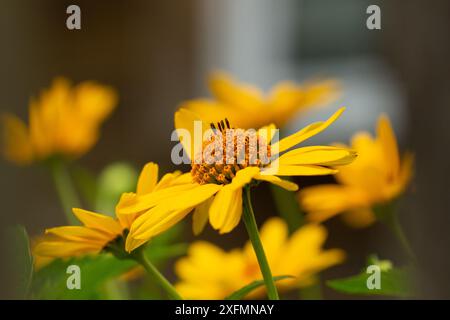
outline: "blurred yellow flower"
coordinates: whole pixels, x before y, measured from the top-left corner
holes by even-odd
[[[379,118],[377,126],[377,137],[373,138],[368,132],[357,133],[352,139],[351,147],[357,151],[358,157],[352,164],[341,168],[335,176],[339,184],[320,185],[307,188],[302,190],[299,195],[302,206],[309,213],[308,217],[313,221],[323,221],[336,215],[342,213],[345,220],[351,225],[358,227],[368,226],[376,220],[372,210],[373,206],[391,201],[397,197],[405,190],[412,176],[413,156],[407,152],[401,160],[400,158],[395,135],[388,118],[384,115]]]
[[[122,235],[123,228],[119,221],[109,216],[74,208],[73,213],[83,224],[83,226],[67,226],[52,228],[46,230],[46,239],[39,242],[34,249],[35,254],[39,256],[50,257],[68,257],[100,252],[109,243]]]
[[[247,243],[243,249],[237,249],[227,252],[208,242],[200,241],[192,244],[188,251],[188,256],[176,261],[175,272],[181,280],[175,286],[178,292],[187,299],[222,299],[253,281],[263,279],[251,244]],[[281,218],[271,218],[262,226],[260,235],[273,276],[290,275],[296,277],[277,281],[278,290],[286,290],[298,287],[310,285],[314,282],[316,273],[340,263],[345,259],[344,251],[337,249],[325,250],[321,249],[327,237],[326,229],[322,226],[313,224],[303,226],[289,237],[286,223]],[[261,289],[254,292],[251,297],[258,298],[265,291]]]
[[[273,123],[278,127],[282,127],[299,112],[304,111],[316,106],[323,105],[332,101],[338,96],[338,86],[336,81],[330,80],[307,83],[300,85],[287,81],[279,83],[266,95],[257,88],[250,85],[238,83],[229,76],[223,73],[213,73],[209,80],[209,86],[213,99],[194,99],[182,103],[180,107],[196,112],[206,123],[215,123],[217,119],[227,118],[236,126],[240,128],[256,128]]]
[[[6,159],[20,165],[30,164],[35,161],[44,160],[55,155],[60,155],[66,157],[75,157],[80,156],[89,150],[97,141],[99,134],[99,127],[106,117],[110,114],[117,104],[117,96],[114,90],[109,87],[92,82],[83,82],[75,86],[71,86],[70,82],[63,78],[56,78],[49,89],[43,91],[38,99],[32,99],[29,106],[29,126],[13,114],[2,114],[2,151]]]
[[[63,257],[76,256],[91,253],[97,253],[101,251],[110,243],[121,237],[126,237],[126,230],[129,230],[132,223],[141,213],[137,212],[133,214],[122,215],[118,213],[116,218],[101,214],[80,209],[74,208],[73,211],[74,215],[82,222],[83,226],[66,226],[47,229],[44,237],[40,238],[34,248],[34,254],[40,258],[45,257]],[[138,180],[136,193],[124,193],[121,200],[123,204],[137,196],[143,196],[164,188],[170,186],[172,181],[181,173],[179,172],[170,173],[165,175],[158,181],[158,173],[159,169],[157,164],[150,162],[144,166]],[[134,240],[133,245],[141,245],[144,241]]]
[[[38,270],[44,267],[54,260],[52,257],[42,256],[36,254],[35,249],[38,244],[42,241],[46,241],[47,237],[47,236],[43,235],[38,236],[32,239],[30,244],[31,250],[33,256],[33,260],[34,270]]]
[[[329,166],[342,165],[352,162],[356,155],[354,151],[346,148],[323,146],[315,146],[299,148],[293,148],[302,142],[324,130],[340,116],[344,109],[340,109],[326,121],[312,124],[294,134],[274,143],[270,144],[275,127],[272,125],[266,128],[270,133],[265,137],[258,131],[258,138],[269,141],[263,145],[267,147],[269,158],[285,152],[267,166],[259,162],[252,164],[249,160],[249,142],[245,139],[245,162],[239,162],[234,158],[235,164],[226,164],[229,159],[223,154],[222,164],[206,162],[200,149],[194,150],[195,144],[182,139],[181,141],[192,162],[191,172],[181,175],[173,186],[152,194],[141,196],[137,195],[130,201],[121,201],[116,209],[119,214],[125,215],[148,210],[133,222],[127,240],[126,251],[134,250],[139,242],[148,240],[171,227],[193,210],[193,229],[195,234],[200,233],[209,218],[210,224],[221,233],[231,232],[241,220],[243,200],[242,193],[244,186],[253,181],[267,181],[290,191],[296,191],[299,187],[293,183],[279,178],[278,176],[302,176],[335,174],[337,171]],[[187,130],[194,137],[194,121],[200,121],[203,125],[202,133],[206,131],[207,125],[195,113],[181,108],[175,115],[175,125],[178,130]],[[203,140],[206,148],[220,136],[215,133],[209,139]],[[224,121],[218,125],[224,131]],[[234,149],[238,148],[234,139]],[[221,145],[224,140],[218,140]],[[199,164],[195,162],[201,160]],[[196,158],[200,155],[201,159]]]

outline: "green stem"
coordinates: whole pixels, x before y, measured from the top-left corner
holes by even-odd
[[[135,257],[134,255],[135,260],[143,266],[152,279],[160,285],[165,291],[172,300],[182,300],[182,298],[171,284],[157,269],[148,259],[145,255],[144,250],[137,250]]]
[[[373,209],[377,218],[386,224],[397,238],[401,245],[403,249],[413,263],[416,263],[417,261],[415,254],[401,226],[398,216],[395,211],[397,204],[395,200],[388,203],[376,206]]]
[[[417,260],[415,254],[409,242],[399,221],[398,216],[394,213],[389,216],[390,217],[386,221],[387,224],[399,241],[403,249],[411,260],[414,262],[418,261]]]
[[[65,213],[67,221],[71,224],[74,225],[80,224],[76,219],[72,213],[72,208],[80,206],[80,202],[68,170],[63,161],[59,159],[55,159],[50,162],[50,168],[53,179],[57,192]]]
[[[262,245],[259,234],[254,214],[251,202],[250,187],[246,186],[244,190],[245,194],[243,198],[244,206],[243,218],[245,226],[257,258],[265,283],[267,290],[269,300],[279,300],[277,289],[275,285],[269,265]]]

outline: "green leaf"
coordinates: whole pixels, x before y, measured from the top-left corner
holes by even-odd
[[[265,285],[265,284],[264,280],[256,280],[236,291],[224,299],[229,300],[239,300],[243,298],[254,290],[260,287]],[[294,278],[293,276],[285,275],[281,276],[272,277],[274,281],[277,281],[289,278]]]
[[[101,173],[97,182],[97,189],[95,207],[97,211],[114,216],[115,211],[115,207],[119,200],[122,193],[127,192],[134,191],[136,188],[138,174],[135,168],[130,164],[123,162],[117,162],[107,166]]]
[[[119,260],[109,254],[100,254],[93,256],[86,256],[64,260],[60,259],[55,260],[35,273],[32,292],[34,298],[41,299],[95,299],[100,298],[99,291],[104,283],[109,280],[117,277],[137,264],[131,260]],[[67,279],[71,275],[67,273],[67,268],[71,265],[77,265],[80,269],[80,273],[81,289],[73,289],[71,290],[67,288]]]
[[[346,278],[327,281],[327,285],[337,291],[349,294],[370,295],[378,295],[396,297],[412,297],[414,294],[413,278],[411,273],[411,269],[407,267],[401,268],[391,268],[387,270],[380,269],[380,288],[368,289],[368,279],[372,276],[372,272],[363,272],[357,275]]]
[[[11,273],[14,278],[14,294],[15,298],[22,299],[27,298],[32,280],[33,270],[33,257],[31,253],[28,235],[24,227],[20,225],[16,225],[7,229],[5,234],[10,245],[8,248],[8,258],[7,260],[11,269]]]
[[[35,273],[32,288],[33,298],[40,299],[104,299],[104,287],[109,281],[117,278],[138,264],[132,260],[119,260],[112,255],[106,253],[93,256],[86,256],[64,260],[60,259],[55,260]],[[187,245],[183,244],[173,244],[163,245],[150,243],[145,249],[147,257],[153,262],[156,263],[184,254],[187,249]],[[71,265],[77,265],[80,269],[81,290],[68,289],[66,283],[69,276],[66,269]]]

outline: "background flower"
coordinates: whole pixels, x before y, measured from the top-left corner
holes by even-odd
[[[407,152],[401,160],[394,132],[387,116],[381,116],[378,121],[377,128],[377,137],[373,138],[368,132],[361,132],[355,135],[352,139],[351,147],[358,152],[358,158],[351,164],[341,168],[335,176],[339,184],[318,185],[301,190],[299,194],[301,204],[309,214],[309,218],[314,221],[322,221],[341,213],[346,221],[353,226],[360,227],[366,226],[374,222],[375,218],[372,208],[376,205],[392,201],[404,191],[410,181],[412,174],[413,156]]]
[[[132,224],[144,211],[123,214],[118,212],[115,218],[105,215],[76,208],[72,210],[74,214],[83,224],[83,226],[66,226],[53,228],[45,230],[46,236],[40,238],[34,248],[34,252],[37,256],[52,257],[60,257],[73,256],[90,253],[97,253],[103,250],[110,243],[121,237],[127,238],[125,231],[129,230]],[[171,182],[180,174],[179,172],[169,173],[158,179],[159,167],[156,163],[149,162],[143,168],[139,176],[137,184],[136,193],[124,193],[121,197],[120,202],[118,206],[131,201],[137,196],[144,196],[165,188],[171,185]],[[137,246],[142,245],[145,241],[133,239],[128,241]]]
[[[83,226],[68,226],[52,228],[46,230],[47,237],[41,239],[34,249],[36,255],[47,257],[69,257],[92,253],[98,253],[104,249],[107,244],[113,241],[118,237],[122,235],[123,227],[117,220],[109,216],[87,211],[80,209],[74,209],[73,213],[83,224]]]
[[[29,107],[29,121],[28,126],[16,116],[11,114],[3,114],[2,119],[2,152],[7,159],[17,164],[25,165],[35,161],[43,160],[56,155],[71,158],[80,156],[87,152],[97,141],[99,136],[99,128],[103,121],[113,110],[117,103],[117,95],[112,88],[92,82],[83,82],[75,86],[71,86],[70,82],[63,78],[56,78],[49,89],[43,91],[38,99],[31,99]]]
[[[175,286],[183,297],[194,299],[223,299],[235,291],[254,281],[262,278],[256,257],[250,243],[245,244],[244,248],[225,251],[213,244],[202,241],[192,243],[188,251],[188,256],[178,260],[175,266],[175,272],[181,280]],[[287,290],[303,286],[311,285],[316,274],[323,270],[340,263],[344,260],[344,252],[338,249],[322,250],[327,234],[326,230],[323,226],[312,224],[303,226],[289,237],[286,223],[281,218],[270,218],[262,227],[260,233],[273,276],[291,275],[295,278],[277,281],[277,287],[281,290]],[[260,297],[264,290],[259,290],[253,293],[252,297]]]
[[[237,82],[228,75],[222,72],[216,72],[211,75],[208,82],[209,88],[213,96],[212,99],[202,98],[190,100],[181,104],[180,108],[191,110],[207,123],[214,123],[219,119],[227,118],[236,126],[240,128],[258,128],[273,123],[278,127],[282,127],[298,113],[327,103],[335,99],[339,93],[337,82],[332,80],[306,82],[301,85],[288,81],[281,82],[274,86],[269,93],[265,94],[259,89],[254,86]]]

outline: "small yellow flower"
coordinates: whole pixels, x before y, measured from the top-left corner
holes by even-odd
[[[174,286],[183,297],[190,299],[222,299],[253,281],[263,279],[251,244],[247,243],[244,248],[226,252],[211,243],[200,241],[192,244],[188,251],[188,256],[176,261],[175,271],[181,281]],[[271,218],[262,226],[260,234],[273,276],[291,275],[296,278],[284,279],[276,282],[279,290],[286,290],[298,287],[310,285],[314,282],[316,273],[340,263],[345,259],[344,251],[337,249],[325,250],[321,249],[327,237],[326,229],[322,226],[313,224],[303,226],[289,237],[286,223],[281,218]],[[257,291],[251,296],[257,298],[264,292],[262,289]]]
[[[55,155],[59,155],[70,158],[80,156],[89,150],[98,140],[100,125],[112,111],[117,103],[117,96],[114,90],[109,87],[92,82],[83,82],[73,87],[65,78],[56,78],[49,89],[44,91],[37,100],[32,98],[29,107],[29,122],[28,126],[15,115],[7,114],[2,115],[2,151],[6,159],[20,165],[30,164],[35,161],[44,160]]]
[[[126,232],[134,221],[141,213],[122,215],[118,213],[116,218],[101,214],[80,209],[74,208],[73,211],[74,215],[82,222],[83,226],[66,226],[47,229],[44,237],[40,238],[34,249],[35,256],[44,257],[67,257],[100,252],[110,243],[120,238],[126,236]],[[158,165],[151,162],[144,166],[138,180],[136,193],[126,193],[122,195],[122,202],[130,201],[133,197],[146,195],[169,186],[181,172],[175,172],[164,175],[158,183]],[[133,245],[141,245],[146,241],[132,240]]]
[[[309,218],[313,221],[323,221],[343,212],[343,218],[350,224],[356,227],[368,226],[376,220],[372,210],[373,206],[389,202],[397,197],[405,190],[412,176],[413,156],[407,152],[401,160],[394,132],[387,117],[382,115],[378,120],[377,131],[377,137],[373,138],[368,132],[357,133],[352,139],[352,148],[358,152],[358,158],[350,165],[341,168],[335,176],[339,184],[322,185],[306,188],[300,192],[300,200],[303,207],[309,214]]]
[[[223,73],[215,73],[210,77],[209,86],[213,99],[196,99],[184,102],[181,107],[192,111],[199,115],[206,123],[213,123],[218,119],[228,118],[230,122],[240,128],[256,128],[273,123],[278,127],[281,127],[297,113],[311,108],[316,106],[325,104],[335,99],[338,94],[337,83],[331,80],[307,83],[300,85],[287,81],[279,83],[266,95],[257,88],[250,85],[238,83],[229,76]]]
[[[245,139],[245,162],[226,164],[228,159],[223,159],[222,164],[213,163],[208,164],[203,157],[200,163],[192,162],[191,172],[178,177],[172,187],[149,195],[135,196],[129,201],[121,201],[117,207],[117,212],[123,215],[132,215],[138,212],[148,211],[135,220],[131,227],[126,246],[127,252],[137,248],[136,243],[146,241],[171,227],[193,210],[193,229],[195,234],[200,233],[209,218],[210,225],[221,233],[231,232],[237,225],[241,219],[243,202],[242,193],[244,186],[254,181],[267,181],[290,191],[296,191],[299,187],[293,183],[279,178],[278,176],[302,176],[334,174],[338,171],[329,166],[349,164],[356,156],[355,152],[346,148],[323,146],[314,146],[299,148],[293,148],[302,142],[324,130],[340,116],[344,109],[341,109],[326,121],[312,124],[294,134],[274,143],[270,143],[271,135],[266,144],[269,157],[281,155],[268,166],[263,165],[259,162],[252,164],[249,160],[249,142]],[[195,121],[201,121],[197,115],[185,109],[180,109],[175,115],[175,125],[178,130],[188,130],[194,138]],[[198,155],[202,155],[202,149],[195,149],[195,144],[181,139],[189,158],[198,160]],[[203,149],[215,142],[216,134],[209,139],[203,141]],[[265,128],[273,133],[274,125]],[[218,125],[223,132],[224,121]],[[204,133],[207,127],[206,123],[202,122]],[[258,130],[258,138],[263,139],[263,135],[259,135]],[[238,148],[234,139],[234,149]]]
[[[90,253],[99,253],[106,245],[122,235],[123,228],[119,221],[109,216],[96,213],[80,209],[74,208],[73,213],[83,224],[83,226],[67,226],[52,228],[46,230],[47,239],[39,242],[35,248],[35,253],[40,256],[49,257],[60,257],[60,258],[83,255]]]

